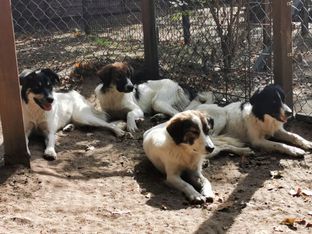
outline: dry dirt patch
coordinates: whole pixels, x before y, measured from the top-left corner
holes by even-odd
[[[163,176],[157,172],[145,157],[142,147],[142,132],[151,126],[148,119],[141,125],[141,131],[134,135],[134,139],[116,139],[111,133],[101,129],[85,127],[76,129],[68,133],[59,132],[57,144],[58,160],[49,162],[42,159],[43,143],[42,138],[32,138],[30,146],[32,154],[31,170],[20,167],[0,168],[0,233],[236,233],[311,233],[311,228],[307,228],[307,223],[312,221],[312,216],[308,214],[312,209],[312,197],[302,194],[294,195],[289,192],[293,189],[312,189],[312,154],[306,155],[304,159],[296,159],[276,154],[258,153],[242,168],[239,158],[224,154],[206,164],[203,172],[210,180],[217,195],[215,202],[201,206],[189,205],[181,193],[165,185]],[[287,128],[311,140],[311,124],[292,122]],[[82,93],[93,102],[95,97],[91,94],[98,81],[90,78],[83,86]],[[305,224],[296,223],[291,227],[281,223],[284,219],[293,217],[306,220]]]

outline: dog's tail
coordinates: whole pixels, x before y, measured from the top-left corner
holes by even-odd
[[[246,145],[243,142],[238,139],[228,136],[224,135],[220,135],[218,136],[212,136],[210,137],[212,141],[215,145],[216,146],[220,146],[226,144],[238,147],[243,147]]]
[[[197,97],[200,103],[203,104],[212,104],[216,101],[215,100],[213,93],[209,91],[202,91],[204,92],[199,92],[197,95]]]
[[[213,104],[215,100],[214,96],[212,92],[206,91],[208,92],[199,92],[196,96],[184,110],[192,110],[196,109],[199,105],[204,104]]]

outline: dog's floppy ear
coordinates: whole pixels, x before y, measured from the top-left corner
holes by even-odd
[[[26,85],[28,80],[30,79],[28,78],[33,78],[35,75],[34,70],[26,69],[24,70],[23,70],[21,74],[19,76],[19,81],[21,86],[25,86]]]
[[[134,75],[134,69],[131,65],[127,64],[130,76],[131,77],[128,77],[132,79]]]
[[[199,115],[202,125],[203,131],[207,136],[208,134],[210,129],[213,129],[214,125],[214,119],[207,115],[207,114],[200,112]]]
[[[209,127],[209,129],[213,129],[214,127],[214,119],[212,117],[208,116],[207,118],[207,122]]]
[[[261,93],[260,89],[261,88],[257,89],[250,99],[249,101],[251,105],[254,105],[256,102],[258,98],[260,91]]]
[[[113,66],[114,68],[113,64],[110,64],[106,65],[97,72],[97,75],[101,80],[103,84],[103,87],[109,87],[110,84],[112,79],[112,76]]]
[[[285,102],[285,93],[281,86],[277,84],[275,85],[274,85],[281,98],[282,102]]]
[[[177,145],[184,142],[185,143],[193,144],[194,140],[190,135],[190,137],[186,137],[187,130],[191,127],[192,123],[193,122],[189,119],[181,118],[173,118],[169,123],[166,129],[169,134]]]
[[[34,78],[35,78],[36,75],[34,70],[26,69],[19,75],[19,80],[21,87],[22,85],[21,92],[21,96],[25,103],[28,103],[29,99],[28,101],[27,90],[29,89],[29,85],[28,85],[30,80]]]
[[[41,72],[45,74],[45,75],[49,77],[52,83],[52,85],[55,85],[60,82],[59,76],[54,72],[50,69],[48,68],[44,68],[46,69],[42,69]]]

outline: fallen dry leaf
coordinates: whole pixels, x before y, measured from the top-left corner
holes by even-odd
[[[283,229],[280,227],[273,227],[273,230],[277,232],[283,232]]]
[[[294,226],[295,223],[302,225],[305,225],[306,223],[307,222],[303,219],[299,218],[285,218],[280,224],[286,225],[289,226]]]
[[[227,201],[229,202],[226,202],[220,205],[217,210],[221,212],[227,212],[233,207],[234,203],[231,201]]]
[[[289,192],[290,195],[294,196],[298,197],[296,196],[300,196],[302,191],[301,188],[297,188],[297,190],[291,189]]]
[[[279,179],[283,177],[281,171],[276,170],[274,171],[270,171],[271,179]]]
[[[304,195],[308,196],[312,196],[312,190],[304,189],[303,189],[301,193]]]

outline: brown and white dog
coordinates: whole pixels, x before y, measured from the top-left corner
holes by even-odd
[[[212,201],[214,197],[210,182],[202,175],[202,164],[205,157],[214,150],[214,145],[208,135],[209,131],[213,126],[213,120],[199,111],[188,110],[175,115],[168,121],[158,125],[146,131],[143,136],[143,147],[146,154],[149,159],[158,170],[166,175],[166,181],[172,186],[183,192],[190,201],[197,203],[201,203],[207,201]],[[181,174],[185,172],[187,173],[190,179],[190,184],[181,178]]]
[[[55,149],[55,134],[59,129],[64,127],[71,122],[83,125],[87,125],[106,128],[114,132],[116,136],[122,137],[125,133],[125,132],[113,124],[107,122],[107,113],[96,111],[93,107],[85,98],[75,91],[71,91],[66,93],[54,92],[53,88],[59,81],[58,75],[50,69],[40,69],[36,70],[25,70],[20,74],[20,78],[22,102],[22,107],[26,141],[28,144],[28,137],[33,130],[37,130],[45,136],[46,148],[44,152],[44,158],[48,160],[55,160],[57,156]]]
[[[103,111],[107,112],[115,120],[127,120],[127,129],[131,132],[138,130],[136,121],[144,119],[144,113],[152,114],[153,113],[160,113],[162,114],[155,115],[154,118],[166,118],[167,119],[180,112],[186,109],[192,109],[197,105],[204,103],[213,103],[213,97],[211,92],[194,93],[190,88],[184,88],[174,81],[169,79],[151,80],[145,82],[134,86],[131,81],[133,70],[127,63],[115,62],[116,63],[106,65],[97,72],[97,76],[101,79],[101,83],[95,88],[95,93]]]

